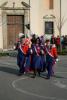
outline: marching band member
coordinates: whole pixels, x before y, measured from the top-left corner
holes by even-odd
[[[42,66],[42,62],[40,54],[40,41],[38,37],[36,40],[36,45],[35,43],[32,47],[33,52],[32,59],[32,68],[34,72],[33,78],[35,78],[37,71],[40,77],[40,73]]]
[[[52,67],[53,67],[55,63],[55,59],[53,53],[52,55],[53,49],[51,45],[50,46],[50,41],[48,39],[46,42],[46,62],[48,74],[47,75],[47,79],[50,79],[51,75],[52,77],[53,72]]]
[[[29,46],[27,45],[27,41],[24,37],[23,40],[20,44],[19,48],[18,49],[17,62],[18,67],[19,65],[19,75],[20,75],[24,74],[25,70],[24,66],[26,57],[26,54],[28,50]]]

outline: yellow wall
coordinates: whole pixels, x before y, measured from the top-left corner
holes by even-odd
[[[4,48],[3,47],[3,39],[2,28],[2,13],[0,9],[0,49]]]
[[[39,34],[39,1],[41,0],[30,0],[31,2],[30,17],[31,21],[31,31],[36,34]]]
[[[54,33],[56,37],[59,33],[57,27],[56,23],[57,24],[58,23],[60,11],[60,0],[54,0],[54,8],[53,10],[49,10],[49,0],[30,0],[30,7],[31,5],[30,10],[30,20],[31,28],[31,32],[39,35],[43,35],[44,33],[44,28],[45,28],[44,24],[46,20],[47,19],[43,19],[43,17],[47,15],[50,16],[51,14],[55,16],[55,19],[49,19],[50,22],[50,20],[54,21]],[[6,39],[7,37],[7,29],[6,28],[2,28],[5,26],[1,25],[2,23],[3,25],[2,20],[4,20],[2,16],[3,14],[1,10],[0,11],[0,48],[3,48],[4,44],[5,43],[3,43],[5,38],[4,38],[6,35]],[[13,5],[13,2],[15,2],[15,7],[22,7],[21,2],[23,1],[27,3],[29,3],[29,0],[0,0],[0,5],[6,1],[8,1],[8,4],[5,6],[10,7],[14,6]],[[61,0],[62,2],[62,19],[64,16],[64,19],[67,19],[67,12],[66,14],[67,10],[66,12],[67,8],[66,10],[67,6],[67,0]],[[65,34],[63,35],[67,34],[67,20],[66,20],[64,25],[63,26],[62,31],[62,35]],[[24,12],[22,11],[17,11],[14,13],[13,11],[9,12],[11,11],[7,11],[6,13],[5,11],[5,15],[10,14],[24,14]],[[25,23],[26,25],[29,21],[29,12],[26,12],[25,19]],[[26,28],[25,31],[26,32],[27,32]],[[7,39],[5,41],[6,41],[5,44],[7,41]],[[4,35],[5,33],[5,36]]]

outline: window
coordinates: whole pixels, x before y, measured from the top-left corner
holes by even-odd
[[[45,22],[45,34],[53,34],[54,32],[54,22],[50,21],[49,22]]]
[[[54,1],[55,0],[49,0],[49,9],[53,9],[54,7],[54,3],[53,5]]]

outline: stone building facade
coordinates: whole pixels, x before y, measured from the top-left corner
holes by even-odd
[[[19,33],[29,34],[30,32],[32,33],[34,33],[40,36],[40,35],[44,35],[44,33],[46,37],[50,37],[53,33],[55,36],[59,35],[59,32],[57,26],[58,25],[60,24],[60,0],[4,0],[0,0],[0,49],[5,49],[12,48],[13,44],[15,43]],[[61,0],[62,1],[61,4],[61,20],[64,22],[63,25],[61,32],[61,35],[65,35],[67,34],[66,30],[67,24],[66,20],[67,18],[66,10],[67,6],[66,7],[67,0]],[[25,27],[26,24],[30,24],[30,31]]]

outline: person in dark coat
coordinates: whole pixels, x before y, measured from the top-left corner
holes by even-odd
[[[55,60],[53,55],[51,53],[52,47],[51,49],[50,41],[48,39],[46,42],[46,64],[48,73],[46,78],[49,79],[51,78],[49,77],[51,77],[53,73],[51,72],[53,72],[52,69],[53,65],[55,64]]]
[[[31,67],[32,67],[34,73],[33,78],[35,78],[37,71],[40,77],[40,72],[42,68],[42,62],[40,54],[40,44],[39,46],[40,42],[40,39],[38,37],[36,40],[36,44],[33,44],[32,47],[33,52],[32,57],[32,63]]]
[[[41,64],[42,68],[41,70],[43,73],[46,69],[46,56],[44,43],[41,42],[40,47],[41,50],[40,51],[41,61],[42,59],[42,66]]]
[[[19,75],[20,75],[24,74],[25,70],[24,66],[26,57],[26,53],[27,53],[29,47],[28,46],[26,43],[25,39],[23,39],[23,41],[20,45],[18,49],[17,62],[18,67],[19,65]]]
[[[32,44],[30,40],[28,42],[28,46],[29,46],[28,50],[26,54],[25,65],[25,72],[29,72],[30,71],[31,63],[31,59],[32,51],[31,44]]]

